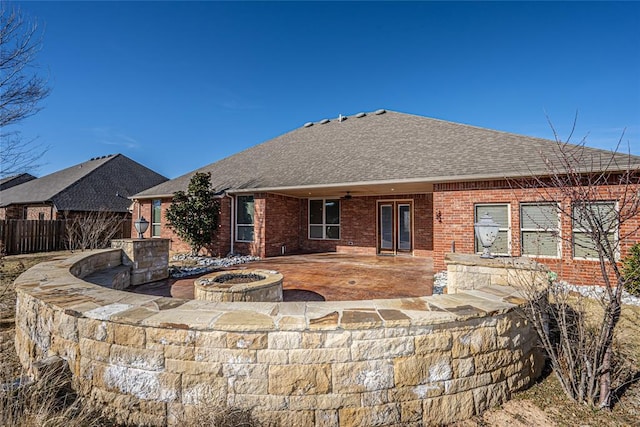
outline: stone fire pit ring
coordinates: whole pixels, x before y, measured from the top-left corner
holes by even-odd
[[[282,284],[284,276],[276,271],[256,269],[240,269],[215,272],[194,280],[194,298],[198,300],[221,302],[283,302]]]

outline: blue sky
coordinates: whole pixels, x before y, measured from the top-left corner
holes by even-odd
[[[38,137],[39,144],[50,146],[37,173],[38,177],[103,154],[122,153],[170,178],[178,176],[313,121],[382,108],[533,136],[553,138],[547,115],[563,139],[568,136],[577,110],[578,120],[574,143],[586,136],[589,146],[613,149],[625,128],[624,149],[640,155],[640,3],[588,2],[495,3],[427,2],[390,3],[382,2],[233,2],[18,2],[19,8],[45,26],[44,47],[38,58],[41,71],[48,76],[53,92],[43,103],[44,110],[20,124],[24,137]]]

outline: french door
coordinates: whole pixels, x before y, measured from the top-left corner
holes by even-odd
[[[385,254],[407,253],[413,251],[413,210],[411,201],[380,201],[378,204],[378,253]]]

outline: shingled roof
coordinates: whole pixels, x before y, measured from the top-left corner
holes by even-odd
[[[547,170],[543,158],[553,156],[556,145],[554,141],[530,137],[397,112],[379,110],[375,112],[310,123],[268,141],[137,194],[134,198],[169,196],[179,190],[185,190],[192,175],[197,172],[211,172],[213,187],[231,192],[256,191],[284,191],[299,188],[311,188],[382,183],[405,183],[409,182],[428,183],[483,179],[495,179],[540,174]],[[607,158],[613,155],[609,151],[587,148],[590,154]],[[618,160],[622,163],[628,161],[628,156],[619,155]],[[634,162],[640,163],[640,157],[633,157]]]
[[[167,181],[167,178],[153,171],[121,154],[116,154],[93,159],[8,189],[0,192],[0,207],[17,204],[52,203],[58,211],[96,211],[127,212],[131,202],[127,198],[143,190]]]
[[[22,173],[15,175],[11,176],[0,179],[0,191],[4,190],[31,180],[36,179],[36,177],[28,173]]]

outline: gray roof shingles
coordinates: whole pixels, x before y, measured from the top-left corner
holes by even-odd
[[[135,198],[170,195],[179,190],[185,190],[192,175],[197,172],[211,172],[213,185],[217,190],[228,189],[232,190],[282,188],[382,181],[389,182],[406,180],[432,182],[494,177],[499,178],[538,174],[547,170],[544,164],[544,157],[553,157],[556,145],[554,141],[530,137],[397,112],[387,111],[382,114],[370,113],[363,117],[351,116],[342,121],[335,119],[325,124],[318,122],[308,127],[304,126],[231,156],[139,193]],[[613,154],[609,151],[587,148],[587,153],[608,158]],[[632,160],[640,165],[640,157],[632,156]],[[628,156],[619,155],[620,161],[628,161]]]
[[[31,180],[36,179],[36,177],[28,173],[22,173],[20,174],[14,175],[0,179],[0,191],[4,190]]]
[[[153,171],[121,154],[117,154],[93,159],[0,192],[0,206],[6,206],[14,204],[23,204],[52,202],[59,211],[98,211],[127,212],[131,202],[127,198],[143,190],[167,181],[167,178]]]

